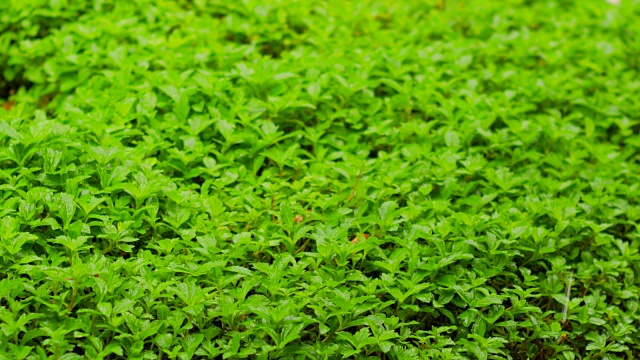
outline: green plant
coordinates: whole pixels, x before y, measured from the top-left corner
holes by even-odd
[[[0,3],[0,330],[0,359],[190,359],[194,358],[323,359],[356,358],[413,359],[635,359],[640,353],[639,265],[640,177],[640,114],[637,47],[639,2],[630,0],[615,8],[600,0],[418,1],[301,1],[137,0],[131,1],[29,0]]]

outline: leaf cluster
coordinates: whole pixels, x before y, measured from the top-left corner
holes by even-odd
[[[640,21],[640,5],[634,0],[614,8],[603,1],[527,0],[490,1],[472,0],[257,1],[187,0],[26,0],[0,2],[0,351],[0,359],[365,359],[632,359],[640,356],[640,253]]]

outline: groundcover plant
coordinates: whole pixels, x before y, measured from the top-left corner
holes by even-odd
[[[617,7],[603,1],[535,0],[379,0],[243,0],[9,0],[0,4],[0,359],[483,359],[632,359],[640,357],[639,255],[640,181],[640,3],[630,0]]]

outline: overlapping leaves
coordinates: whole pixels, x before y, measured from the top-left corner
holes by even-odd
[[[638,5],[630,0],[617,9],[599,1],[423,1],[302,1],[32,1],[0,4],[0,60],[3,109],[0,113],[0,356],[8,359],[287,358],[480,358],[635,358],[638,353],[639,187]]]

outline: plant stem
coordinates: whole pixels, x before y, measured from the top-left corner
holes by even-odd
[[[356,176],[353,189],[352,190],[349,197],[348,196],[347,202],[350,202],[353,198],[355,195],[356,190],[361,176],[361,171],[358,171],[358,173]]]

